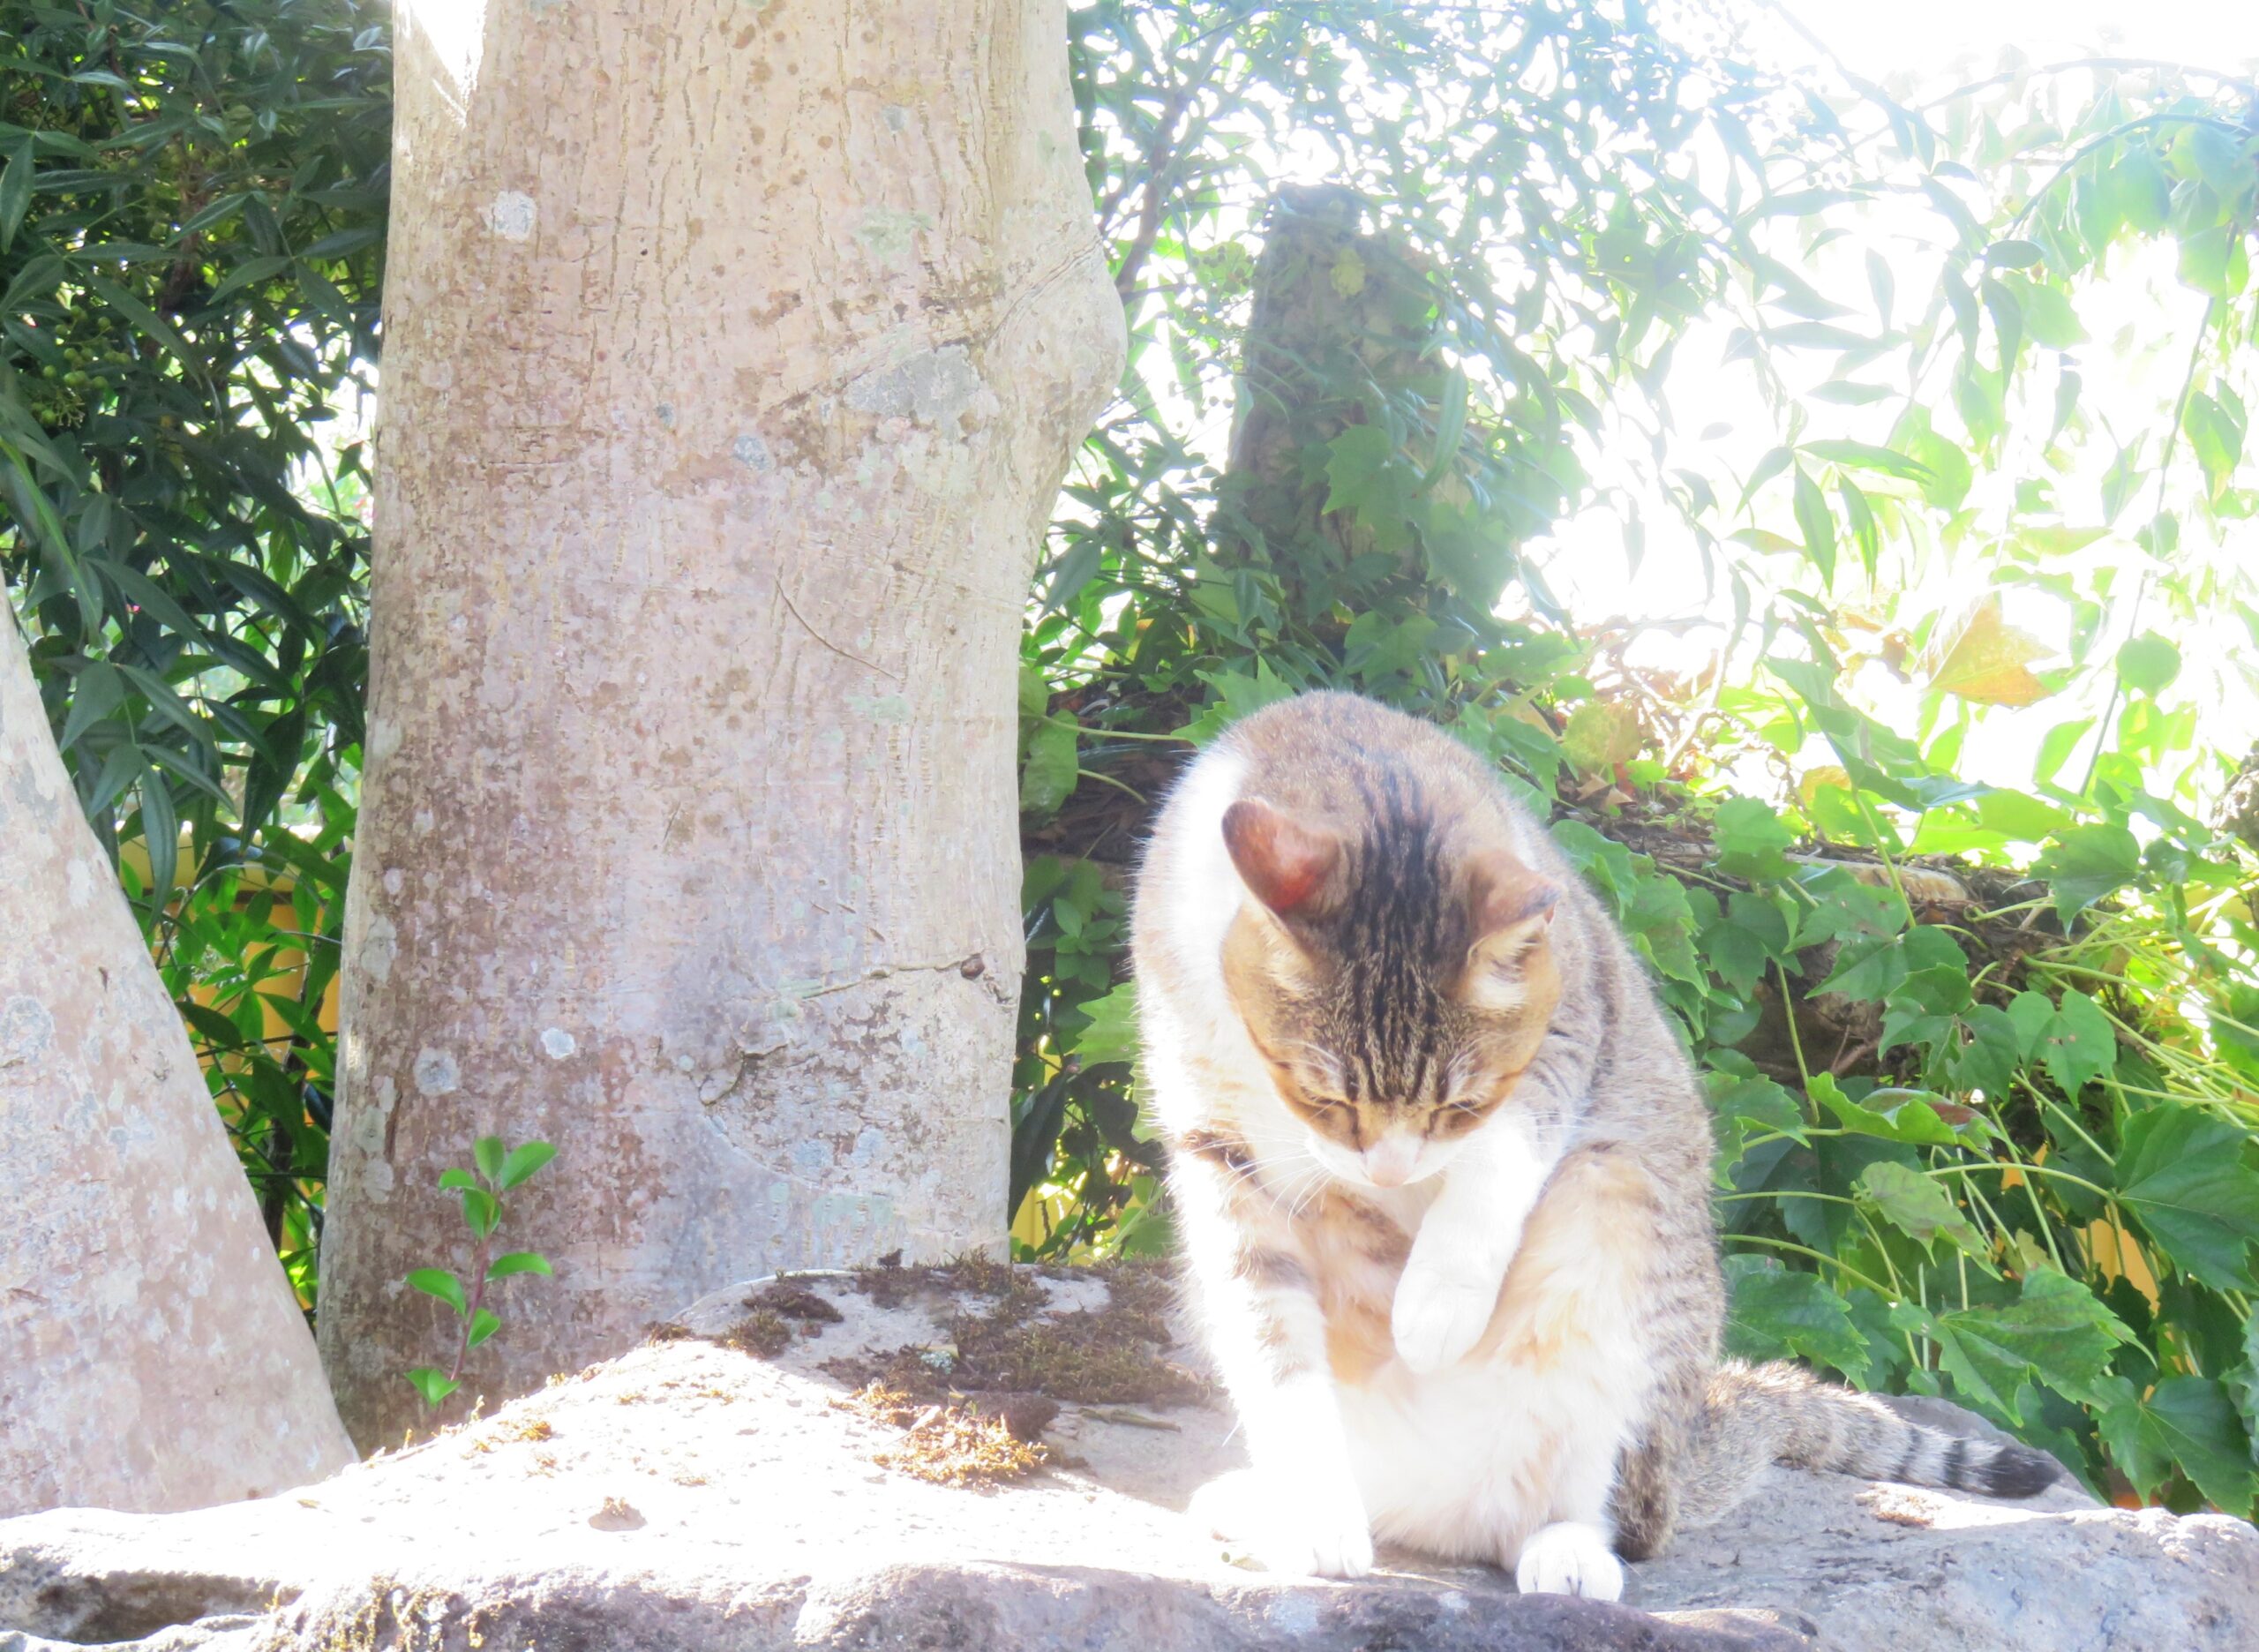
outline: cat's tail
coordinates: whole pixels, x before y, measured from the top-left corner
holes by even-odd
[[[1725,1513],[1767,1461],[1916,1485],[1947,1487],[1997,1498],[2030,1498],[2057,1480],[2063,1470],[2053,1457],[2026,1446],[1972,1439],[1918,1424],[1870,1396],[1820,1381],[1804,1370],[1786,1363],[1746,1364],[1729,1361],[1714,1370],[1688,1445],[1690,1460],[1682,1484],[1681,1518],[1690,1526]]]

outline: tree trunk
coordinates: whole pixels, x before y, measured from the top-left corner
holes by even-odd
[[[443,39],[454,13],[417,7],[400,40],[367,768],[347,929],[342,1077],[322,1267],[322,1344],[350,1429],[367,1442],[418,1420],[402,1371],[443,1354],[447,1311],[399,1284],[418,1265],[461,1265],[463,1230],[435,1181],[484,1133],[558,1144],[556,1165],[514,1197],[499,1243],[547,1252],[559,1275],[510,1282],[500,1337],[472,1355],[464,1394],[499,1397],[628,1343],[649,1320],[721,1282],[784,1268],[942,1256],[1000,1241],[1006,1223],[1007,1085],[1020,967],[1013,752],[1017,638],[1035,551],[1069,454],[1118,376],[1123,344],[1078,160],[1057,0],[686,0],[661,8],[592,1],[489,9],[482,39]]]
[[[57,754],[13,616],[0,601],[0,1517],[64,1504],[166,1512],[262,1495],[320,1477],[353,1460],[306,1331],[176,1012]]]

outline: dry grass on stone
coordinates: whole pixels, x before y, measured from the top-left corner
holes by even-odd
[[[960,1404],[921,1404],[904,1392],[874,1381],[833,1404],[867,1418],[905,1430],[901,1444],[874,1453],[873,1461],[924,1481],[958,1487],[984,1487],[1024,1478],[1050,1461],[1050,1452],[1040,1441],[1020,1438],[1004,1416],[983,1414]]]

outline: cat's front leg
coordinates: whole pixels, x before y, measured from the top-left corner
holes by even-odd
[[[1327,1355],[1325,1323],[1313,1278],[1293,1231],[1259,1186],[1240,1145],[1212,1147],[1199,1136],[1181,1145],[1170,1183],[1186,1240],[1185,1255],[1210,1348],[1239,1416],[1253,1468],[1206,1489],[1193,1512],[1246,1544],[1269,1570],[1286,1574],[1355,1578],[1370,1572],[1374,1556],[1369,1518],[1355,1474]]]
[[[1495,1310],[1504,1281],[1552,1161],[1520,1120],[1507,1118],[1494,1121],[1469,1140],[1443,1173],[1443,1185],[1422,1218],[1393,1298],[1391,1327],[1398,1355],[1416,1374],[1437,1372],[1463,1359],[1480,1341]]]

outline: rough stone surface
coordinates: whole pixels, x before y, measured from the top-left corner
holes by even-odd
[[[0,1516],[75,1502],[163,1511],[268,1493],[334,1470],[352,1458],[299,1314],[176,1013],[64,771],[8,603],[0,597]]]
[[[1237,1462],[1226,1415],[1200,1403],[1065,1401],[1043,1434],[1053,1466],[984,1491],[927,1483],[874,1461],[913,1436],[843,1403],[871,1363],[904,1348],[941,1383],[972,1368],[955,1316],[994,1313],[996,1296],[909,1273],[878,1290],[841,1276],[793,1280],[835,1307],[762,1319],[755,1341],[789,1333],[770,1359],[696,1338],[658,1340],[427,1442],[378,1458],[299,1492],[190,1514],[151,1518],[71,1509],[0,1523],[0,1652],[122,1641],[143,1652],[269,1652],[281,1648],[588,1648],[770,1652],[770,1648],[1081,1648],[1087,1652],[1280,1648],[1526,1652],[2245,1652],[2259,1644],[2259,1534],[2235,1520],[2105,1510],[2067,1489],[2025,1506],[1776,1470],[1733,1521],[1636,1569],[1625,1605],[1518,1596],[1503,1574],[1384,1554],[1384,1575],[1357,1585],[1271,1578],[1243,1567],[1178,1513],[1192,1486]],[[1041,1281],[1026,1323],[1069,1330],[1109,1310],[1107,1282],[1085,1275]],[[678,1323],[715,1335],[745,1325],[747,1286],[694,1303]]]

